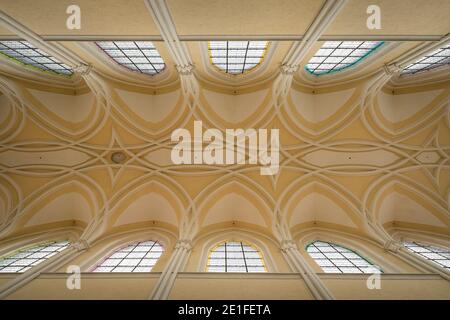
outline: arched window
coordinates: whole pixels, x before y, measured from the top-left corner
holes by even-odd
[[[379,41],[326,41],[323,45],[309,61],[305,68],[310,73],[318,76],[343,70],[360,62],[380,47],[384,43]]]
[[[70,76],[74,73],[71,68],[45,52],[37,48],[27,41],[0,41],[0,53],[9,58],[19,63],[39,70],[61,75]]]
[[[334,244],[321,241],[315,241],[307,246],[306,250],[308,253],[322,269],[326,273],[367,273],[382,272],[380,268],[359,255],[355,252],[346,248]]]
[[[99,41],[101,42],[96,42],[97,46],[103,50],[109,57],[119,64],[131,70],[151,75],[157,74],[163,71],[165,67],[165,64],[163,60],[153,43],[148,41]]]
[[[209,55],[211,63],[223,71],[230,74],[241,74],[254,68],[261,63],[268,46],[268,41],[210,41],[208,47]]]
[[[19,273],[24,272],[33,267],[39,264],[63,250],[69,246],[69,242],[65,241],[61,241],[57,242],[51,242],[20,249],[14,252],[0,258],[0,273]]]
[[[404,68],[401,73],[403,75],[420,73],[426,71],[443,67],[450,65],[450,45],[446,45],[422,57]]]
[[[96,266],[93,272],[150,272],[164,251],[163,247],[158,242],[152,241],[145,241],[132,244],[122,248],[116,251]]]
[[[209,255],[207,265],[207,272],[266,272],[265,264],[261,252],[253,246],[240,242],[223,242],[212,249]]]
[[[414,242],[404,242],[404,246],[411,251],[426,259],[431,261],[444,268],[450,271],[450,250],[439,247],[429,245],[425,245],[420,243]]]

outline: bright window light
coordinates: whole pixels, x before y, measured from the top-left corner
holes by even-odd
[[[308,253],[322,269],[326,273],[369,273],[382,272],[380,268],[362,257],[355,252],[346,248],[334,244],[321,241],[316,241],[307,246],[306,250]]]
[[[165,67],[165,64],[162,58],[152,42],[146,41],[102,41],[96,43],[106,54],[119,64],[131,70],[151,75],[155,75],[163,71]]]
[[[413,74],[420,73],[426,71],[450,65],[450,45],[447,45],[432,52],[419,59],[413,63],[407,66],[403,69],[401,73],[405,75],[406,74]]]
[[[35,47],[26,41],[0,41],[0,53],[9,58],[24,65],[44,71],[61,75],[70,76],[73,74],[73,70],[68,66],[41,50]]]
[[[65,241],[58,242],[53,242],[37,245],[31,247],[20,249],[17,251],[0,258],[0,273],[20,273],[24,272],[33,267],[39,264],[63,250],[69,246],[69,242]]]
[[[164,251],[163,247],[158,242],[152,241],[145,241],[132,244],[122,248],[116,251],[96,266],[93,272],[150,272]]]
[[[215,247],[210,253],[207,264],[207,272],[266,272],[264,261],[261,252],[252,246],[241,242],[224,242]]]
[[[262,62],[264,56],[268,46],[268,41],[210,41],[208,45],[209,56],[212,64],[219,68],[221,70],[227,73],[236,75],[237,74],[241,74],[254,68]]]
[[[416,242],[405,242],[404,245],[406,248],[424,258],[431,261],[444,268],[450,271],[450,250],[434,246],[421,244]]]
[[[375,41],[326,41],[323,45],[309,61],[305,68],[310,73],[318,76],[335,72],[348,68],[360,62],[380,47],[385,42]]]

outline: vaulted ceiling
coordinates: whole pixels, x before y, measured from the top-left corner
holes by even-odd
[[[72,1],[11,1],[1,0],[0,41],[26,40],[71,67],[75,73],[69,77],[45,72],[19,64],[6,56],[0,56],[0,238],[60,228],[77,228],[86,239],[94,239],[116,231],[151,226],[167,229],[180,237],[194,237],[204,233],[231,227],[253,230],[277,239],[289,238],[308,228],[339,230],[386,243],[396,229],[450,237],[450,68],[446,66],[410,75],[401,74],[404,68],[431,51],[448,45],[450,0],[435,0],[432,7],[427,0],[334,1],[238,0],[219,1],[183,0],[117,0],[77,1],[82,13],[81,30],[66,29],[66,8]],[[280,128],[280,170],[275,176],[262,176],[257,165],[174,165],[170,158],[172,131],[178,128],[193,130],[193,120],[201,120],[207,128]],[[305,66],[326,41],[384,41],[383,46],[360,62],[341,71],[317,76],[305,70]],[[207,42],[219,40],[259,40],[270,41],[261,63],[250,71],[235,75],[226,73],[211,64]],[[165,68],[159,74],[151,75],[126,69],[106,54],[94,41],[151,41],[165,63]],[[366,9],[369,4],[379,5],[382,13],[382,30],[368,30]],[[115,152],[122,152],[126,159],[116,164],[111,158]]]

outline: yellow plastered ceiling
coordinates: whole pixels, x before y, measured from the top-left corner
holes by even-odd
[[[377,225],[390,232],[398,228],[450,237],[449,195],[450,181],[450,75],[440,72],[438,78],[416,76],[414,84],[387,82],[378,88],[373,88],[374,75],[388,62],[423,44],[419,41],[391,42],[392,46],[382,55],[340,74],[313,80],[300,67],[284,100],[280,106],[273,89],[282,62],[294,41],[273,41],[274,51],[255,71],[236,77],[225,76],[204,62],[204,41],[185,41],[196,70],[199,87],[198,98],[194,104],[185,92],[170,51],[163,41],[154,42],[167,65],[162,75],[150,76],[135,73],[116,65],[90,42],[62,41],[63,46],[92,65],[97,72],[95,79],[76,75],[67,80],[35,73],[3,59],[0,68],[0,232],[1,238],[64,226],[96,230],[97,235],[146,226],[157,227],[181,234],[189,225],[197,235],[227,228],[249,229],[277,239],[276,225],[282,224],[293,234],[316,227],[375,237],[370,224]],[[325,1],[196,1],[167,0],[177,33],[181,36],[271,35],[303,37]],[[170,159],[172,131],[178,128],[192,129],[194,120],[201,120],[206,127],[225,128],[280,128],[280,170],[276,176],[262,176],[257,165],[174,165]],[[77,1],[83,9],[83,29],[73,32],[63,28],[65,7],[72,1],[3,1],[0,9],[41,36],[144,36],[160,38],[160,33],[142,1]],[[377,4],[386,10],[383,30],[374,34],[443,36],[450,30],[449,1],[436,0],[432,7],[427,1],[355,1],[348,3],[325,31],[324,35],[367,35],[369,31],[362,27],[367,4]],[[118,164],[111,162],[111,154],[118,151],[126,155],[125,162]],[[319,42],[305,55],[304,64],[320,46]],[[0,28],[0,36],[11,36],[11,31]]]

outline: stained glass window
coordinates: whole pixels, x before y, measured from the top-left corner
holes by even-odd
[[[242,74],[245,72],[254,68],[261,63],[268,46],[268,41],[210,41],[208,48],[210,58],[213,65],[214,65],[224,72],[231,74]]]
[[[449,65],[450,63],[450,44],[440,48],[431,53],[424,56],[413,63],[407,66],[402,70],[401,74],[414,74],[425,71]]]
[[[323,45],[309,61],[305,68],[310,73],[318,76],[335,72],[345,69],[360,62],[380,47],[384,43],[379,41],[326,41]]]
[[[53,242],[32,246],[33,247],[24,248],[0,258],[0,273],[21,273],[26,271],[34,266],[39,264],[63,250],[69,246],[69,242],[65,241],[61,241],[59,242]]]
[[[448,270],[450,269],[450,250],[439,247],[428,245],[421,244],[416,242],[404,242],[404,246],[411,251],[426,259],[431,261],[444,268]]]
[[[346,248],[334,244],[321,241],[316,241],[307,246],[306,250],[308,253],[322,269],[326,273],[369,273],[382,272],[380,268],[359,255],[355,252]]]
[[[93,272],[150,272],[164,251],[163,247],[158,242],[152,241],[145,241],[132,244],[122,248],[116,251],[96,266]]]
[[[146,41],[102,41],[96,43],[106,54],[119,64],[131,70],[151,75],[157,74],[163,71],[165,67],[165,64],[162,58],[152,42]]]
[[[40,70],[62,75],[70,76],[74,73],[71,68],[43,51],[35,47],[27,41],[0,41],[0,53],[15,61],[30,67],[36,68]]]
[[[207,272],[266,272],[264,261],[260,251],[252,246],[241,242],[224,242],[215,247],[210,253],[207,264]]]

